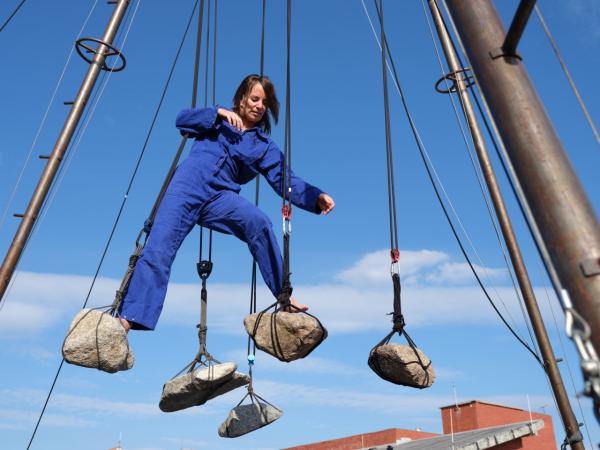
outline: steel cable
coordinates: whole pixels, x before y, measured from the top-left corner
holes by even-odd
[[[0,27],[0,32],[1,32],[5,29],[8,24],[14,17],[27,0],[22,0],[16,7],[9,16]]]

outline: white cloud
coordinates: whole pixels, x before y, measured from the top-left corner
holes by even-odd
[[[340,272],[337,277],[341,281],[354,284],[377,283],[382,283],[389,280],[390,264],[390,254],[389,250],[381,250],[369,253],[360,258],[353,266]],[[410,277],[422,271],[445,261],[449,258],[447,254],[437,251],[428,250],[412,251],[401,251],[400,262],[400,269],[403,276]]]
[[[465,264],[451,261],[450,256],[438,250],[403,251],[401,258],[403,285],[402,293],[403,311],[410,329],[420,326],[450,324],[493,324],[498,320]],[[385,331],[391,329],[389,313],[392,309],[393,292],[389,271],[389,257],[385,249],[367,254],[348,269],[342,270],[332,283],[313,285],[295,285],[295,292],[299,300],[310,305],[312,313],[317,314],[331,333],[351,333],[373,331]],[[12,337],[33,336],[59,324],[67,328],[71,317],[76,314],[89,288],[90,277],[22,272],[19,277],[0,314],[0,337]],[[211,331],[230,334],[244,334],[242,321],[248,310],[249,288],[247,284],[212,283],[209,287],[209,316]],[[197,324],[199,313],[199,286],[195,283],[187,284],[171,283],[159,325],[193,325]],[[523,320],[512,288],[492,286],[489,290],[500,309],[520,324]],[[120,280],[98,278],[89,306],[107,305],[111,303]],[[483,279],[505,281],[504,270],[478,267]],[[259,309],[275,301],[264,286],[258,289]]]
[[[256,391],[267,400],[278,406],[285,407],[289,402],[293,402],[293,406],[328,407],[350,409],[358,409],[362,411],[372,411],[384,414],[400,414],[410,410],[413,415],[424,414],[429,414],[437,410],[440,405],[452,403],[453,399],[452,395],[434,395],[423,392],[417,392],[386,386],[385,393],[377,392],[367,392],[360,390],[325,388],[301,384],[285,383],[259,379],[256,383]]]
[[[32,425],[38,419],[39,412],[26,411],[21,409],[0,408],[0,428],[9,429],[30,429]],[[96,426],[96,422],[78,417],[51,413],[44,415],[44,425],[54,427],[77,428],[87,428]]]

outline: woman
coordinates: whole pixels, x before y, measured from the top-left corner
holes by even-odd
[[[125,329],[154,329],[163,305],[172,263],[183,240],[196,223],[219,232],[234,235],[246,243],[257,262],[264,280],[274,296],[278,297],[282,289],[283,269],[281,253],[269,219],[258,207],[239,195],[241,185],[250,181],[260,173],[279,195],[282,191],[284,156],[277,146],[268,136],[271,130],[270,115],[277,124],[279,108],[274,86],[267,77],[249,75],[242,81],[235,94],[233,111],[220,107],[182,110],[175,123],[181,133],[196,138],[189,157],[179,166],[168,188],[160,206],[147,242],[138,261],[127,292],[119,309],[121,321]],[[291,174],[292,204],[316,214],[328,214],[335,206],[333,199],[316,187]],[[298,304],[292,297],[291,302],[301,310],[308,310],[307,306]]]

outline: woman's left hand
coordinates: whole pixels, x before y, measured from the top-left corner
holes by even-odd
[[[335,203],[333,199],[327,194],[323,193],[321,193],[318,198],[317,204],[318,206],[321,210],[322,214],[326,215],[327,214],[335,207]]]

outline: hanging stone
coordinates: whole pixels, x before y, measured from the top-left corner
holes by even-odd
[[[304,313],[291,313],[279,311],[275,313],[255,313],[247,316],[243,321],[247,332],[254,340],[258,348],[283,361],[288,362],[305,357],[327,337],[327,331],[316,318]],[[256,328],[256,322],[260,315],[260,320]]]
[[[423,389],[431,386],[435,379],[435,373],[430,360],[421,350],[413,348],[407,345],[393,343],[379,346],[372,350],[368,360],[368,365],[382,378],[390,382],[401,385]]]
[[[134,362],[134,356],[128,344],[127,334],[119,319],[106,312],[90,309],[83,309],[75,317],[71,323],[66,337],[64,341],[62,351],[65,361],[72,364],[97,369],[111,373],[131,369]]]
[[[273,422],[281,417],[284,412],[271,405],[258,401],[249,404],[239,405],[231,410],[226,420],[220,426],[218,432],[219,436],[231,438],[238,437],[256,430],[265,426]]]
[[[222,363],[196,369],[194,371],[181,375],[170,380],[164,385],[159,407],[163,412],[173,412],[194,406],[198,406],[203,404],[210,399],[234,389],[249,383],[249,377],[236,371],[237,367],[236,363]]]

